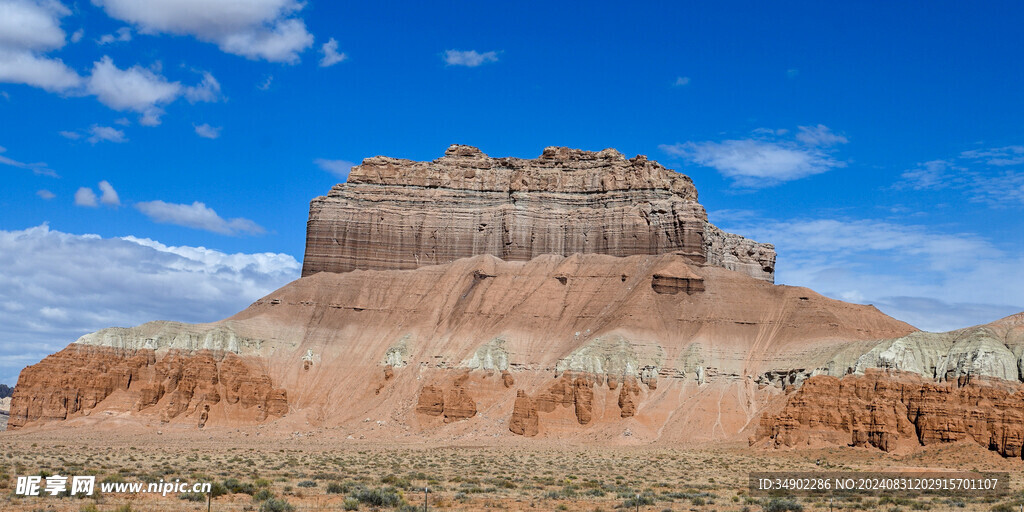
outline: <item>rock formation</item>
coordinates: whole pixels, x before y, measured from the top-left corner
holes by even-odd
[[[536,436],[539,431],[539,418],[536,404],[521,388],[517,393],[513,408],[512,416],[509,425],[509,430],[515,434],[522,435],[529,437]]]
[[[161,421],[170,421],[180,415],[197,418],[207,406],[216,406],[220,416],[233,422],[255,422],[284,415],[288,410],[287,393],[273,384],[256,362],[229,351],[198,348],[204,345],[219,348],[237,345],[238,338],[224,335],[228,329],[214,329],[204,333],[181,324],[155,322],[131,329],[109,329],[85,336],[71,346],[22,371],[12,402],[9,425],[13,430],[31,422],[61,420],[77,414],[88,415],[101,404],[154,415]]]
[[[158,321],[129,329],[107,329],[86,336],[22,373],[12,403],[11,428],[29,428],[59,420],[91,425],[134,418],[145,424],[164,422],[208,430],[262,421],[283,428],[337,428],[371,440],[386,441],[402,436],[438,437],[522,435],[561,438],[622,439],[628,425],[630,442],[723,439],[747,435],[766,405],[776,403],[816,375],[842,375],[878,360],[910,361],[880,355],[916,330],[868,306],[842,303],[805,289],[771,284],[775,258],[772,247],[724,233],[708,223],[690,179],[640,157],[627,160],[613,149],[595,153],[549,147],[538,160],[491,159],[474,148],[455,146],[433,163],[373,157],[354,169],[348,181],[311,205],[304,276],[261,299],[229,319],[197,326]],[[933,365],[946,376],[975,372],[1009,375],[1004,352],[1020,355],[1020,330],[1005,324],[985,331],[990,342],[950,341],[953,356]],[[891,443],[877,430],[863,430],[866,443]],[[898,417],[881,416],[873,423],[898,426]]]
[[[1006,380],[976,377],[938,383],[924,380],[916,373],[870,369],[863,375],[851,375],[841,379],[829,376],[816,376],[809,379],[790,398],[781,412],[763,416],[758,430],[751,443],[764,441],[775,447],[787,447],[832,444],[875,447],[885,451],[893,451],[899,448],[969,440],[1008,457],[1021,458],[1024,441],[1024,386]]]
[[[707,222],[705,210],[697,201],[697,192],[690,178],[639,156],[628,160],[613,148],[594,153],[561,147],[547,147],[538,159],[490,158],[475,147],[452,145],[439,160],[420,162],[384,157],[369,158],[351,169],[347,183],[336,185],[328,195],[311,201],[302,276],[320,272],[345,272],[358,269],[386,270],[416,268],[487,253],[507,261],[527,261],[543,254],[604,254],[616,256],[678,254],[691,263],[716,265],[772,282],[776,255],[773,247],[723,232]]]

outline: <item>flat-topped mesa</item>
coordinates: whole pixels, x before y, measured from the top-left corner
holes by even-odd
[[[336,185],[329,194],[311,201],[302,276],[322,272],[345,272],[359,269],[380,270],[411,269],[487,253],[508,261],[527,261],[542,254],[596,253],[622,257],[634,255],[679,254],[692,263],[717,265],[772,282],[774,278],[775,248],[724,232],[709,223],[691,179],[641,155],[628,159],[614,149],[592,152],[562,147],[547,147],[538,159],[492,158],[473,146],[451,145],[443,157],[428,163],[378,156],[352,168],[347,183]]]

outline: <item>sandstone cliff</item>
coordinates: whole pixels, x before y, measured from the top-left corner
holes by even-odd
[[[689,263],[717,265],[771,282],[774,278],[775,248],[722,231],[708,223],[704,208],[697,202],[697,192],[690,178],[639,156],[629,159],[613,149],[591,152],[559,147],[547,147],[538,159],[490,158],[475,147],[454,145],[438,160],[422,162],[383,157],[368,158],[351,170],[347,183],[336,185],[328,195],[311,201],[302,276],[328,271],[411,269],[487,253],[508,261],[527,261],[543,254],[603,254],[615,256],[679,254]]]

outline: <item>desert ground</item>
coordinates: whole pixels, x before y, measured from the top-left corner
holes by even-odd
[[[590,511],[636,510],[637,493],[641,511],[693,511],[830,510],[828,498],[796,497],[791,500],[754,497],[746,490],[749,471],[850,471],[956,469],[1010,472],[1013,492],[1006,497],[917,497],[899,494],[838,499],[831,504],[833,510],[901,510],[1017,511],[1024,502],[1024,468],[1020,460],[1005,459],[972,443],[937,446],[895,455],[874,450],[848,447],[781,451],[747,447],[744,442],[680,447],[613,447],[575,446],[538,439],[447,446],[373,443],[348,439],[328,429],[269,436],[257,430],[155,431],[126,427],[122,433],[76,428],[0,432],[0,510],[91,511],[134,511],[208,510],[205,495],[108,494],[86,498],[64,497],[17,497],[14,492],[17,475],[95,475],[98,481],[146,482],[179,479],[190,482],[215,482],[210,510],[240,511],[423,510],[424,487],[430,487],[429,510],[543,510]]]

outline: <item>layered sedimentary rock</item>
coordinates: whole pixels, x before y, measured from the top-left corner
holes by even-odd
[[[517,393],[509,426],[509,430],[516,434],[529,437],[536,436],[539,431],[539,419],[537,407],[535,401],[528,396],[521,388]]]
[[[870,369],[863,375],[851,375],[841,379],[829,376],[811,377],[791,396],[781,412],[763,416],[757,433],[751,440],[752,444],[764,440],[771,445],[788,447],[827,444],[874,447],[891,452],[899,448],[969,440],[1008,457],[1021,457],[1024,440],[1024,387],[1016,382],[988,378],[963,376],[955,381],[935,382],[923,379],[916,373]]]
[[[206,425],[212,406],[220,420],[235,423],[257,422],[284,415],[288,410],[287,393],[277,387],[254,360],[223,349],[238,346],[240,340],[223,327],[204,331],[173,323],[156,322],[131,329],[109,329],[85,336],[65,349],[22,371],[12,403],[9,425],[13,430],[32,422],[44,422],[86,415],[101,406],[142,413],[165,422],[182,418]]]
[[[347,183],[336,185],[328,195],[311,201],[302,276],[328,271],[411,269],[487,253],[507,261],[527,261],[543,254],[569,255],[577,253],[619,256],[679,254],[689,263],[717,265],[768,281],[774,280],[775,248],[724,232],[708,223],[705,210],[697,201],[697,192],[690,178],[640,156],[628,159],[614,149],[592,152],[549,146],[538,159],[490,158],[475,147],[452,145],[443,157],[428,163],[385,157],[368,158],[351,170]]]
[[[1024,312],[983,325],[943,333],[917,332],[899,338],[882,341],[865,353],[847,363],[847,372],[862,373],[868,369],[875,368],[914,372],[926,378],[938,381],[956,380],[962,376],[989,377],[1014,381],[1024,381]]]

